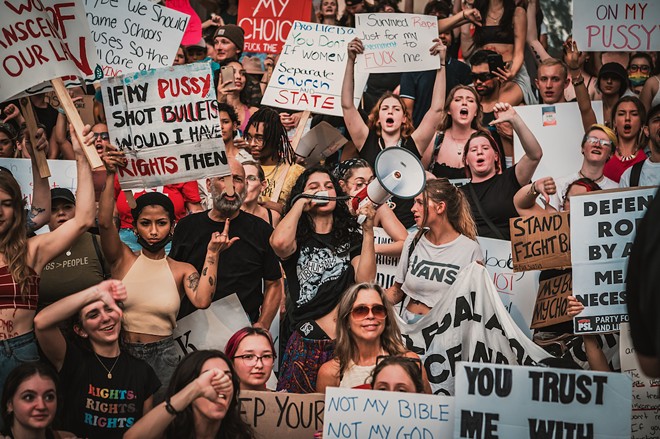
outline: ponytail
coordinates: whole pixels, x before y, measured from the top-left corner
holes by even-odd
[[[443,201],[446,205],[445,213],[450,224],[457,232],[473,240],[476,240],[477,232],[477,228],[473,218],[470,206],[465,195],[445,178],[441,178],[428,181],[424,192],[425,203],[425,210],[428,204],[425,200],[430,200],[438,203]]]

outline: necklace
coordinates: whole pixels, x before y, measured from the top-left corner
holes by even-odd
[[[71,247],[65,252],[66,256],[71,256],[72,252],[71,251]]]
[[[591,179],[592,181],[596,183],[602,180],[604,175],[601,173],[602,174],[598,177],[594,179]],[[590,178],[584,175],[581,170],[577,173],[583,178],[587,178],[590,179]]]
[[[112,379],[112,371],[116,365],[121,354],[117,356],[111,368],[109,369],[108,369],[96,353],[95,351],[94,353],[95,357],[102,366],[107,373],[107,377],[108,379]]]
[[[618,153],[622,162],[627,162],[634,159],[636,156],[638,152],[638,149],[634,149],[632,153],[629,155],[623,155],[619,149],[617,149],[617,153]]]

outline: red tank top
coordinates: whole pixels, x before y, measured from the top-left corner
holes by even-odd
[[[25,297],[21,294],[19,286],[14,280],[7,266],[0,267],[0,309],[18,309],[37,310],[39,283],[40,277],[30,268],[31,275],[28,280],[28,289]]]

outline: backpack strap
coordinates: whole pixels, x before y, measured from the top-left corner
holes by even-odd
[[[91,236],[95,251],[99,262],[101,266],[103,279],[109,279],[111,275],[106,269],[106,261],[102,252],[99,245],[96,235],[92,233]]]
[[[435,137],[434,146],[431,161],[429,165],[428,171],[433,172],[434,167],[435,167],[440,148],[444,140],[445,133],[443,132],[438,132]]]
[[[646,160],[644,160],[637,163],[632,166],[630,178],[630,182],[629,186],[634,187],[639,186],[639,183],[642,169],[644,164]]]

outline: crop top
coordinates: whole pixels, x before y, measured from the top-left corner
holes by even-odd
[[[40,277],[29,267],[31,274],[28,279],[28,290],[25,296],[20,293],[19,286],[14,280],[8,266],[0,267],[0,309],[19,309],[36,310],[38,301],[39,283]]]
[[[481,26],[481,40],[486,44],[490,43],[493,44],[514,44],[514,35],[512,30],[503,29],[503,27],[499,25],[492,26]]]
[[[181,300],[177,286],[166,258],[154,260],[140,254],[122,281],[127,289],[127,298],[124,304],[125,308],[124,315],[124,329],[131,332],[162,336],[171,336],[176,324],[176,317],[180,308]]]

